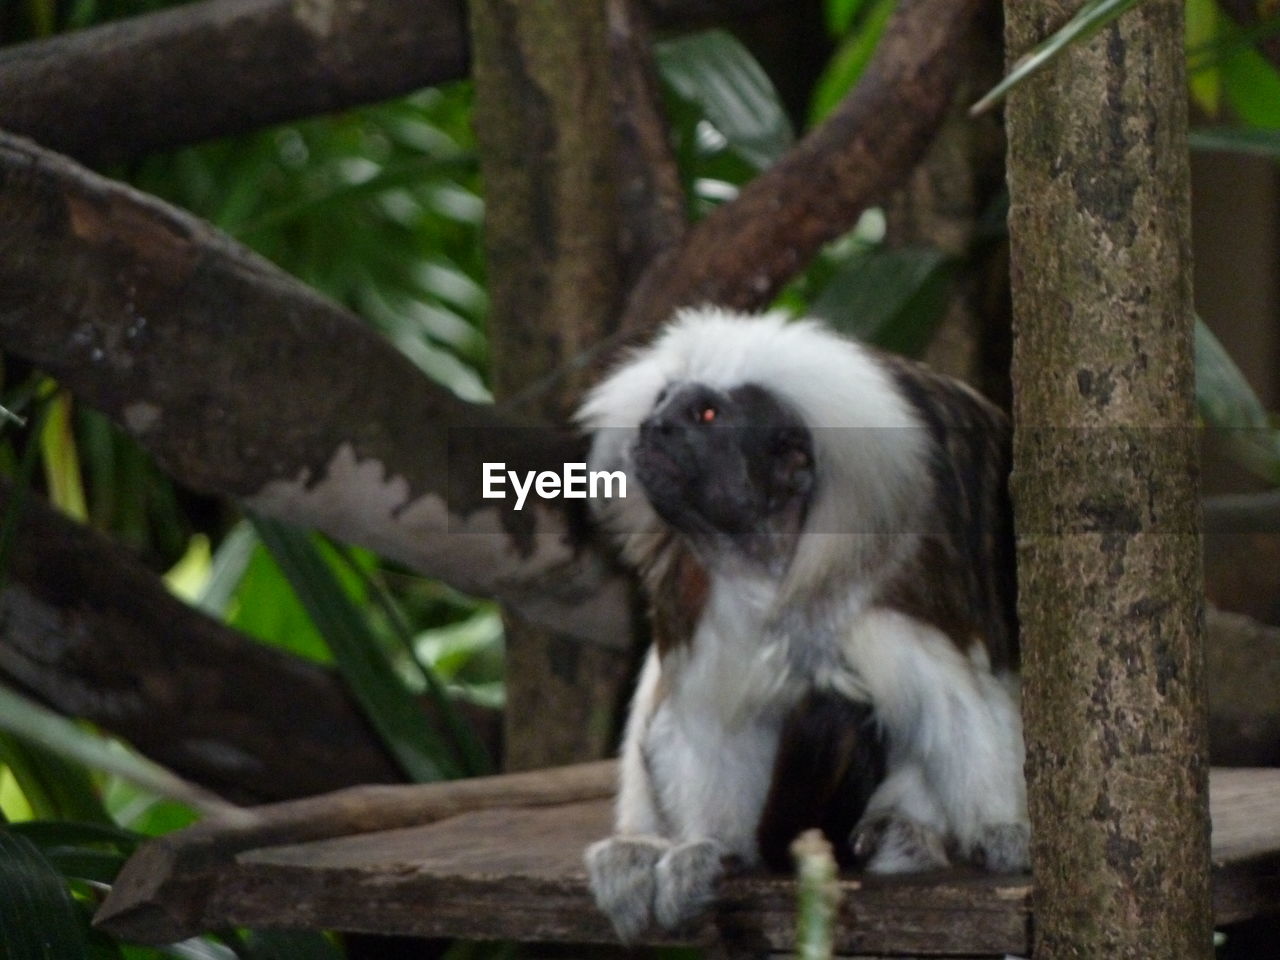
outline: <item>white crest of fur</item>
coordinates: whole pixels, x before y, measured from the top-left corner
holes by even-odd
[[[887,533],[899,544],[922,508],[928,439],[915,413],[882,364],[865,348],[814,320],[791,320],[780,312],[749,316],[714,307],[682,310],[649,346],[637,350],[589,393],[578,415],[579,423],[594,434],[590,470],[632,470],[631,453],[639,425],[651,411],[659,393],[667,384],[698,383],[722,391],[749,384],[764,388],[798,414],[813,435],[817,484],[800,549],[792,561],[783,596],[811,588],[816,577],[844,571],[877,548],[859,543]],[[625,553],[642,549],[646,533],[652,535],[659,523],[637,482],[631,481],[627,500],[597,504],[601,519],[620,536]]]

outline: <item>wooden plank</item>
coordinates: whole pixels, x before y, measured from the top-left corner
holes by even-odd
[[[156,943],[174,942],[201,930],[199,919],[222,871],[240,851],[434,822],[465,811],[504,806],[532,806],[610,797],[616,781],[616,763],[605,761],[546,770],[425,785],[357,787],[307,799],[255,808],[252,822],[231,824],[210,820],[147,843],[127,862],[94,920],[106,929],[128,930],[137,938]]]
[[[252,843],[251,831],[223,829],[216,844],[204,837],[204,860],[176,855],[202,841],[195,828],[149,845],[131,861],[126,874],[151,873],[149,886],[130,890],[117,884],[98,919],[103,927],[135,941],[158,942],[225,925],[323,929],[410,935],[592,944],[616,943],[609,925],[591,904],[580,854],[587,843],[610,832],[609,800],[574,797],[556,771],[544,771],[537,791],[518,779],[508,796],[499,777],[472,793],[480,808],[457,814],[457,795],[447,804],[438,799],[456,784],[414,789],[433,796],[419,820],[376,831],[368,817],[326,813],[322,830],[294,809],[274,811],[277,829],[259,828]],[[995,878],[965,870],[902,878],[845,877],[835,948],[842,954],[940,956],[1028,955],[1030,947],[1031,893],[1030,877]],[[1280,770],[1214,770],[1211,806],[1215,831],[1215,911],[1220,924],[1280,909]],[[654,936],[649,943],[733,944],[735,952],[775,953],[791,949],[795,891],[789,878],[742,874],[725,880],[717,909],[704,923],[671,936]],[[147,849],[167,843],[167,861],[145,861]],[[569,778],[580,793],[591,779],[578,772]],[[394,803],[389,809],[403,819],[411,812]],[[520,805],[495,806],[503,796]],[[566,801],[529,805],[553,796]],[[360,829],[333,830],[340,822]]]
[[[593,943],[615,943],[610,926],[591,908],[581,856],[585,843],[610,832],[610,803],[595,802],[529,810],[497,809],[459,816],[431,825],[306,844],[246,851],[222,877],[207,920],[247,925],[321,926],[419,935]],[[842,950],[872,951],[953,949],[965,953],[1011,953],[1027,944],[1027,878],[1003,881],[951,872],[927,878],[846,880],[839,946]],[[654,942],[710,944],[719,935],[769,951],[791,947],[795,892],[788,877],[743,876],[726,882],[718,915],[702,926]]]

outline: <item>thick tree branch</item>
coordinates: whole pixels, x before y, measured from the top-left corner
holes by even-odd
[[[0,346],[50,371],[81,397],[109,414],[153,453],[173,476],[197,489],[240,497],[251,509],[356,542],[465,590],[499,597],[568,633],[607,644],[625,641],[619,630],[626,584],[588,544],[567,500],[543,501],[515,513],[510,501],[481,499],[481,462],[505,461],[511,470],[557,469],[567,460],[581,460],[576,441],[546,430],[520,427],[488,407],[465,403],[430,381],[361,321],[192,217],[15,137],[0,137]]]
[[[706,302],[751,309],[763,305],[826,243],[851,228],[862,211],[902,180],[925,150],[951,103],[962,60],[957,54],[958,38],[964,37],[983,0],[903,0],[859,84],[832,116],[768,171],[749,184],[736,199],[716,211],[691,230],[682,245],[656,261],[632,293],[622,325],[625,331],[646,331],[665,321],[678,306]]]
[[[469,60],[464,5],[460,0],[315,0],[207,0],[0,51],[0,127],[90,163],[101,163],[377,101],[466,75]],[[666,23],[687,25],[774,5],[780,0],[708,0],[687,4],[674,0],[650,0],[648,6]]]
[[[22,508],[16,542],[0,597],[0,674],[67,714],[92,720],[182,776],[238,800],[267,801],[301,797],[363,782],[394,782],[402,777],[332,672],[270,649],[217,623],[173,597],[153,574],[101,536],[58,515],[31,497]],[[0,482],[0,513],[9,508],[13,489]]]

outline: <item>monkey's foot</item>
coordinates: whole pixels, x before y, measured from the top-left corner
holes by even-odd
[[[863,820],[854,830],[850,839],[854,857],[868,872],[886,874],[922,872],[947,867],[949,862],[942,833],[920,822],[891,813],[881,813]]]
[[[724,872],[724,849],[714,840],[698,840],[678,844],[665,853],[657,865],[654,915],[659,925],[668,930],[674,929],[703,913],[715,898],[716,885]]]
[[[590,886],[597,905],[610,920],[622,943],[631,943],[650,926],[653,920],[657,869],[660,860],[672,849],[669,841],[649,836],[615,836],[600,841],[587,848],[584,857],[589,876]]]
[[[975,864],[988,872],[997,873],[1015,873],[1028,871],[1030,867],[1029,842],[1029,828],[1027,824],[1014,822],[988,825],[982,828],[970,857]]]

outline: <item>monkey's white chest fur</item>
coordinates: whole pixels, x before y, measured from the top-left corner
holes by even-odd
[[[757,861],[755,832],[769,787],[780,732],[787,713],[803,694],[803,687],[792,680],[782,646],[761,644],[761,622],[774,593],[771,586],[739,579],[730,585],[714,585],[706,611],[690,649],[670,653],[665,676],[657,677],[661,668],[654,659],[645,671],[656,674],[652,691],[642,688],[638,696],[652,696],[648,721],[638,733],[640,754],[651,778],[657,832],[675,841],[709,837],[717,839],[727,851],[749,864]],[[621,821],[631,820],[632,811],[619,810]]]

